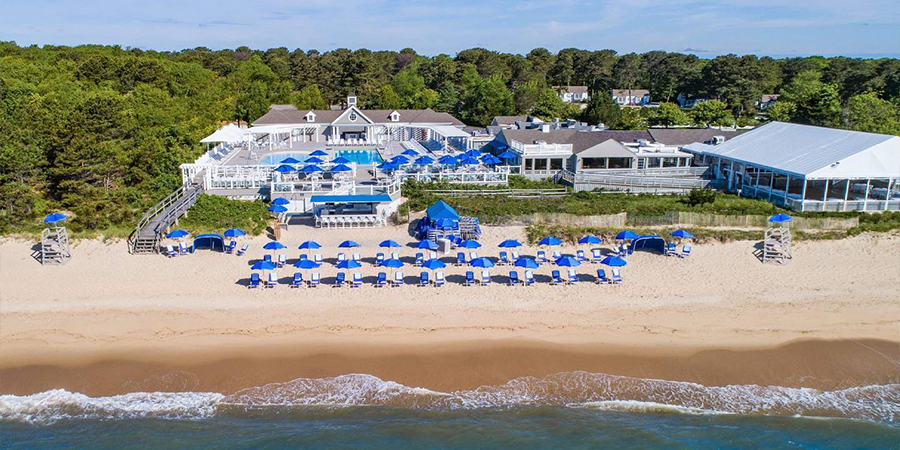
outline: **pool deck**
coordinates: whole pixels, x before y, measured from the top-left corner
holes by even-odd
[[[316,150],[322,150],[328,152],[330,159],[337,151],[346,150],[378,150],[385,159],[394,155],[386,154],[384,150],[379,150],[375,145],[363,145],[334,147],[326,146],[326,143],[307,142],[305,143],[295,143],[290,147],[281,147],[270,150],[256,150],[256,157],[251,158],[251,152],[245,148],[238,149],[235,155],[227,159],[224,165],[257,165],[264,158],[269,155],[278,154],[303,153],[311,153]]]

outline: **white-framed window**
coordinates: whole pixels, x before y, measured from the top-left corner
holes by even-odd
[[[399,113],[395,112],[392,112],[390,116],[390,120],[393,122],[395,122],[399,121]]]
[[[356,121],[358,117],[356,113],[354,112],[350,112],[349,116],[348,114],[348,118],[351,122],[355,122]]]
[[[305,117],[307,122],[314,122],[315,120],[315,115],[314,113],[310,111]]]

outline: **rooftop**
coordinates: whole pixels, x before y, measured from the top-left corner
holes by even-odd
[[[268,112],[253,122],[254,126],[264,125],[305,123],[316,124],[330,124],[340,117],[347,110],[299,110],[292,105],[272,105]],[[455,125],[462,126],[463,123],[450,114],[443,112],[437,112],[431,109],[422,109],[374,110],[358,109],[359,112],[374,123],[419,123]],[[395,111],[399,114],[398,122],[390,121],[390,114]],[[310,111],[316,116],[312,122],[308,122],[306,116]]]

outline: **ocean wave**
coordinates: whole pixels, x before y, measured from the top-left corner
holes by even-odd
[[[882,422],[900,421],[900,384],[876,385],[829,391],[801,388],[749,385],[707,386],[695,383],[638,378],[583,372],[568,372],[541,377],[521,377],[503,384],[450,392],[441,392],[409,386],[363,374],[352,374],[329,378],[303,378],[244,389],[229,395],[210,393],[134,393],[109,397],[91,397],[62,390],[54,390],[28,396],[0,395],[0,420],[44,423],[77,418],[206,418],[225,410],[245,408],[259,410],[267,407],[316,406],[381,406],[433,410],[543,406],[579,407],[645,413],[719,413],[818,416],[851,418]]]

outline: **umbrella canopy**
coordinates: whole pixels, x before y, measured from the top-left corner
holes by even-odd
[[[258,261],[251,266],[251,270],[274,270],[277,266],[275,263],[267,261]]]
[[[345,241],[344,241],[337,246],[340,248],[351,248],[360,247],[360,244],[357,243],[351,240],[347,240]]]
[[[272,205],[281,205],[283,206],[289,204],[290,202],[289,200],[283,197],[278,197],[272,200]]]
[[[498,245],[498,247],[503,248],[512,248],[521,247],[522,245],[521,243],[516,240],[509,239],[502,242]]]
[[[688,231],[679,229],[674,231],[670,234],[671,236],[676,237],[688,239],[691,239],[695,237],[690,233]]]
[[[270,212],[277,213],[282,213],[287,212],[287,208],[281,205],[274,205],[268,208],[269,213]]]
[[[485,155],[485,156],[481,158],[482,163],[490,165],[493,165],[502,163],[502,160],[492,155]]]
[[[346,259],[342,261],[340,261],[337,265],[337,267],[341,269],[351,269],[360,268],[361,264],[357,261],[352,259]]]
[[[405,155],[412,156],[414,157],[419,156],[419,153],[412,149],[407,149],[400,154]]]
[[[316,156],[309,156],[304,162],[307,164],[319,164],[324,162],[324,160],[323,159]]]
[[[281,243],[277,241],[273,241],[266,243],[263,247],[264,249],[269,250],[278,250],[286,248],[286,246]]]
[[[295,267],[306,270],[320,267],[322,265],[310,259],[302,259],[297,261],[294,265]]]
[[[459,164],[468,165],[474,165],[481,164],[481,162],[477,159],[473,157],[468,157],[459,161]]]
[[[419,243],[416,248],[422,249],[435,250],[439,247],[437,243],[435,241],[429,240],[424,240],[419,242]]]
[[[323,170],[322,168],[316,165],[307,165],[301,169],[302,172],[307,173],[322,172]]]
[[[534,269],[539,267],[539,265],[534,259],[526,257],[520,257],[515,261],[514,265],[518,267],[522,267],[528,269]]]
[[[66,219],[68,217],[63,214],[58,213],[54,213],[49,215],[42,221],[45,223],[53,223],[61,221]]]
[[[481,247],[482,245],[478,242],[474,240],[465,240],[461,242],[460,242],[458,246],[463,248],[472,249],[476,249]]]
[[[422,264],[422,267],[431,270],[435,270],[445,268],[447,265],[438,259],[429,259]]]
[[[297,248],[302,249],[317,249],[322,248],[320,244],[314,241],[306,241],[302,243],[301,243],[299,247]]]
[[[227,230],[223,233],[225,237],[234,238],[246,235],[246,232],[238,228],[232,228]]]
[[[322,150],[318,149],[309,154],[314,157],[328,156],[328,153]]]
[[[353,170],[352,168],[348,166],[343,164],[339,164],[331,168],[331,172],[349,172]]]
[[[578,260],[570,256],[563,256],[555,260],[556,266],[570,267],[574,267],[582,265]]]
[[[455,157],[450,155],[446,155],[439,158],[438,162],[441,164],[450,165],[457,164],[459,160]]]
[[[394,268],[399,268],[404,266],[404,264],[401,260],[393,258],[389,259],[387,259],[381,264],[383,267]]]
[[[579,239],[578,242],[580,244],[588,244],[592,245],[596,244],[600,244],[603,243],[601,239],[595,236],[591,235],[586,235]]]
[[[488,268],[494,267],[494,263],[489,259],[485,257],[480,257],[471,261],[470,265],[473,267]]]
[[[434,159],[430,157],[426,156],[422,156],[422,157],[417,158],[414,163],[417,165],[429,165],[434,163]]]
[[[293,166],[285,164],[283,164],[273,169],[276,171],[280,173],[287,173],[292,172],[296,170]]]
[[[390,162],[385,162],[376,166],[377,170],[378,169],[389,171],[395,170],[399,167],[395,164]]]
[[[334,159],[331,162],[335,164],[348,164],[352,163],[352,161],[344,157],[338,157]]]
[[[292,157],[288,157],[280,162],[282,164],[298,164],[302,162]]]
[[[440,228],[444,229],[449,228],[453,228],[456,226],[456,222],[454,220],[445,218],[441,218],[434,221],[433,226],[436,228]]]
[[[473,149],[463,153],[468,157],[478,158],[482,156],[482,152],[478,150],[474,149]]]
[[[627,262],[623,259],[619,257],[613,256],[606,256],[601,262],[602,264],[613,267],[619,267],[626,266]]]
[[[497,157],[505,160],[514,159],[518,157],[518,155],[509,151],[505,151],[497,155]]]
[[[628,240],[633,239],[638,237],[638,235],[637,234],[633,232],[628,230],[625,230],[618,233],[615,238],[618,240]]]
[[[777,223],[781,223],[788,222],[792,220],[792,217],[785,214],[780,213],[773,216],[768,219],[769,222]]]
[[[178,229],[171,232],[166,235],[167,238],[181,238],[191,234],[184,230],[182,230]]]
[[[562,241],[559,239],[553,236],[549,236],[544,238],[539,242],[539,245],[544,246],[554,246],[561,245]]]
[[[394,156],[391,160],[394,164],[401,165],[409,163],[409,159],[401,155]]]
[[[400,244],[392,240],[384,240],[386,241],[382,241],[379,245],[379,247],[386,248],[397,248],[402,247]]]

